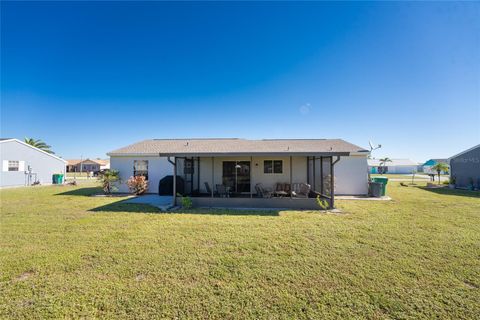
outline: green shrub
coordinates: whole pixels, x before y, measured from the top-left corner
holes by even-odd
[[[329,208],[329,204],[328,201],[321,199],[319,195],[317,195],[316,200],[318,205],[321,209],[322,210],[327,210]]]
[[[186,196],[184,196],[183,198],[182,196],[181,205],[182,203],[182,208],[187,209],[191,209],[193,205],[192,199],[190,197]]]
[[[99,179],[102,185],[102,188],[105,194],[110,194],[113,192],[118,190],[118,189],[115,185],[116,183],[121,181],[120,180],[119,171],[115,170],[105,170],[101,175],[100,173]]]

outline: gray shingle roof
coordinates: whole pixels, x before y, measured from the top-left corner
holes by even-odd
[[[277,139],[251,140],[232,138],[226,139],[158,139],[146,140],[109,152],[109,156],[142,155],[184,156],[217,155],[240,155],[261,154],[312,155],[316,154],[335,155],[346,155],[359,152],[367,154],[368,151],[360,147],[340,139]]]

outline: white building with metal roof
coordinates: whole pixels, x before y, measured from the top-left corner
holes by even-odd
[[[383,163],[378,159],[368,159],[369,172],[373,174],[380,173],[387,174],[385,173],[392,174],[411,174],[412,172],[416,172],[418,168],[418,164],[411,160],[407,159],[390,159],[391,161]]]

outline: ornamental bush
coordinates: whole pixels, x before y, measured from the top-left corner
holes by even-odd
[[[148,188],[148,182],[145,178],[144,176],[137,176],[133,177],[133,176],[128,179],[127,183],[128,189],[129,187],[130,192],[136,195],[140,195],[146,192]]]

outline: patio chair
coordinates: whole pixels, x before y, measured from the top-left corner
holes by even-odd
[[[228,194],[227,189],[225,185],[221,184],[217,184],[216,186],[216,190],[219,196],[222,197],[229,197],[229,192]]]
[[[288,194],[286,195],[290,195],[292,190],[291,187],[292,186],[288,183],[285,183],[284,186],[284,191]]]
[[[275,190],[273,193],[275,196],[282,197],[288,196],[289,194],[285,188],[287,184],[281,183],[276,183],[275,186]]]
[[[291,186],[293,187],[292,194],[294,197],[303,198],[308,198],[310,193],[311,187],[309,184],[303,183],[295,183]]]
[[[208,182],[204,182],[205,188],[208,194],[211,195],[212,193],[212,189],[210,187]]]
[[[259,183],[255,185],[255,189],[258,196],[264,198],[271,198],[272,196],[272,191],[268,190],[267,189],[263,187],[262,183]]]

